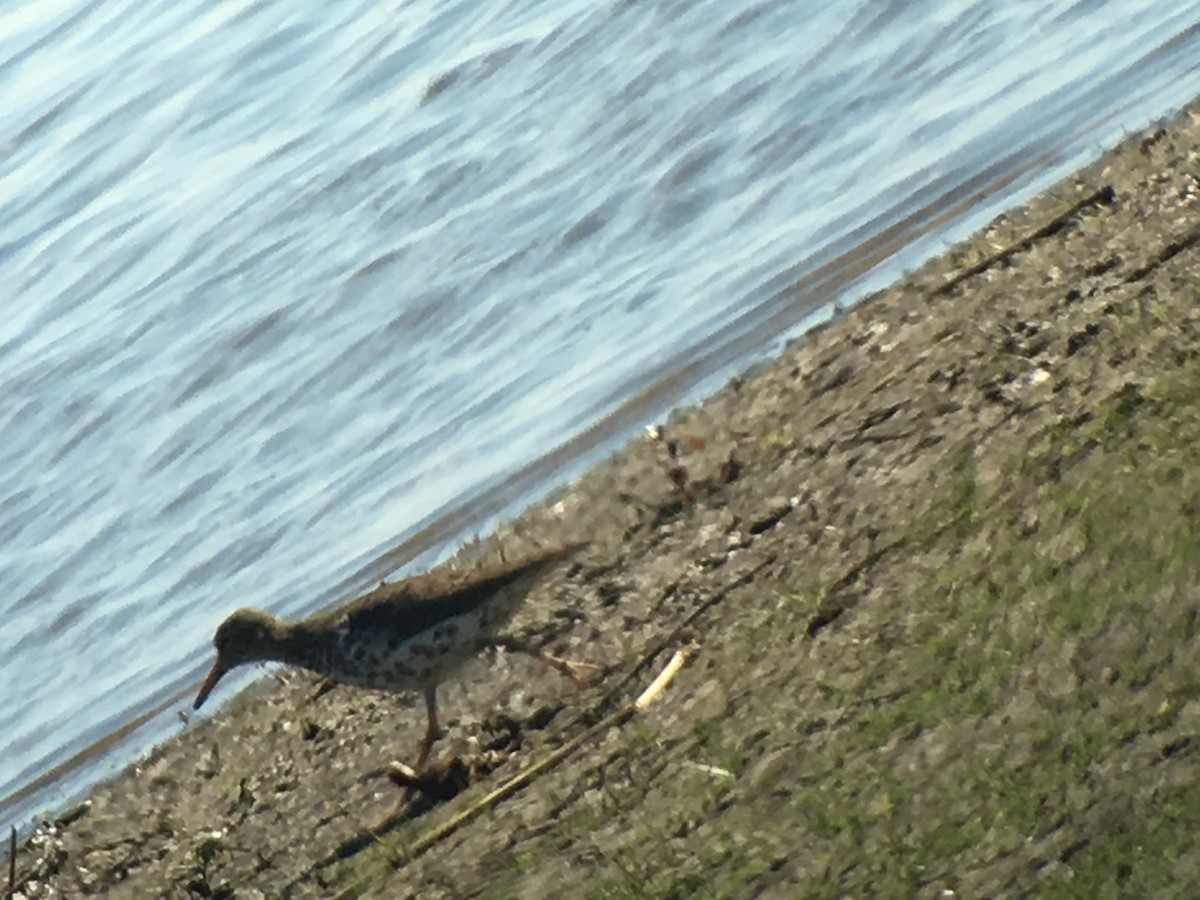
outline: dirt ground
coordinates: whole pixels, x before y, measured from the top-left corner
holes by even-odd
[[[17,853],[18,897],[418,897],[1187,896],[1200,881],[1200,650],[1200,538],[1193,526],[1200,498],[1200,117],[1189,113],[1138,136],[973,237],[665,425],[688,477],[683,491],[669,478],[666,441],[643,438],[528,515],[502,542],[511,547],[556,535],[589,540],[588,548],[531,592],[522,620],[554,650],[603,667],[593,687],[581,692],[529,659],[482,659],[440,693],[447,737],[435,751],[442,762],[464,755],[495,767],[452,799],[418,798],[385,821],[403,793],[384,774],[389,761],[413,757],[425,723],[417,701],[343,688],[311,701],[312,678],[281,671],[161,749],[57,822],[41,827]],[[682,645],[695,641],[700,649],[654,704],[636,714],[628,706]]]

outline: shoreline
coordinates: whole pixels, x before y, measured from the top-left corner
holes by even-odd
[[[1147,130],[824,325],[699,405],[671,415],[667,435],[700,437],[705,448],[684,451],[690,498],[670,483],[662,442],[640,439],[521,517],[497,539],[510,548],[563,530],[592,541],[580,563],[534,590],[523,614],[549,634],[551,649],[604,665],[597,685],[581,695],[514,659],[479,664],[443,692],[449,737],[434,750],[441,757],[490,749],[508,754],[491,775],[451,801],[427,805],[372,837],[364,829],[396,802],[383,767],[417,742],[421,710],[408,699],[343,689],[306,704],[313,680],[290,672],[265,680],[95,792],[90,801],[28,838],[17,854],[18,896],[259,896],[538,895],[581,875],[598,896],[652,896],[704,889],[722,895],[1018,893],[1119,871],[1128,889],[1200,869],[1200,853],[1160,845],[1154,810],[1200,811],[1192,747],[1200,746],[1200,686],[1196,654],[1149,626],[1191,633],[1189,589],[1200,566],[1188,519],[1200,489],[1187,404],[1200,373],[1200,118],[1185,110],[1166,126]],[[685,638],[700,637],[703,649],[646,717],[600,733],[526,788],[414,859],[408,848],[497,785],[576,739],[639,693]],[[1129,805],[1143,830],[1136,848],[1111,812]],[[735,480],[720,477],[732,451],[741,469]]]

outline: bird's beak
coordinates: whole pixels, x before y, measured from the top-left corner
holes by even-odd
[[[225,673],[226,669],[222,664],[220,659],[217,659],[201,687],[194,703],[194,709],[199,709],[205,701],[220,679]]]

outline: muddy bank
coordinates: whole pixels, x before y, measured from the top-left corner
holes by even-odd
[[[602,665],[603,677],[582,694],[523,658],[481,660],[441,694],[447,735],[438,755],[489,754],[495,769],[451,800],[423,801],[372,832],[398,798],[385,766],[413,755],[424,726],[419,702],[342,688],[311,701],[312,680],[283,672],[157,751],[62,822],[42,828],[18,853],[20,896],[543,896],[563,889],[582,896],[980,896],[1027,892],[1163,894],[1200,878],[1192,830],[1199,816],[1200,664],[1194,641],[1200,604],[1200,542],[1192,528],[1200,493],[1200,127],[1189,114],[1135,138],[970,239],[667,425],[687,473],[686,492],[670,478],[664,442],[642,439],[526,518],[507,546],[550,534],[589,538],[590,548],[532,593],[522,618],[553,650]],[[597,728],[638,694],[683,642],[699,642],[698,656],[646,713]],[[563,760],[439,839],[426,839],[503,783],[567,746]]]

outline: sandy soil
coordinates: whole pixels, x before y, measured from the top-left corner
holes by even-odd
[[[642,438],[497,538],[510,547],[552,536],[587,537],[590,547],[531,593],[522,620],[555,650],[603,666],[595,685],[582,692],[522,657],[481,660],[441,693],[446,737],[438,758],[492,754],[477,782],[451,798],[421,798],[374,830],[402,794],[384,774],[389,761],[413,756],[424,725],[419,703],[342,687],[311,702],[309,677],[282,672],[164,747],[56,823],[47,823],[18,851],[18,896],[357,897],[999,896],[1172,896],[1200,882],[1200,852],[1191,838],[1200,815],[1199,539],[1191,527],[1200,499],[1200,120],[1186,111],[1166,127],[1132,137],[1102,159],[976,235],[665,426],[688,476],[686,492],[672,483],[665,442]],[[689,640],[701,648],[654,705],[637,714],[622,711]],[[525,773],[502,798],[488,794]]]

